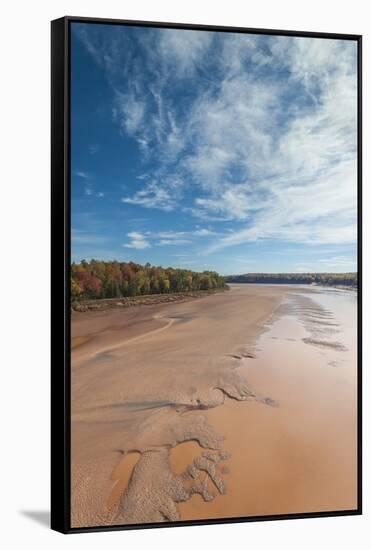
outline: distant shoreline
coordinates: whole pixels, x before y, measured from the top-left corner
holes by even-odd
[[[228,275],[224,277],[225,283],[258,284],[291,284],[295,285],[305,284],[307,285],[357,289],[358,283],[358,277],[356,272],[332,273],[328,272],[314,273],[306,272],[308,273],[249,273],[237,275]]]

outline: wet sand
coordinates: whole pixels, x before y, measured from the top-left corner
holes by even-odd
[[[72,334],[79,342],[72,353],[72,524],[76,526],[249,516],[315,511],[352,509],[356,507],[356,388],[354,339],[354,323],[345,329],[320,300],[314,301],[313,289],[304,289],[299,293],[291,286],[237,285],[229,292],[187,303],[141,308],[131,311],[89,312],[73,316]]]
[[[293,319],[285,318],[274,323],[273,327],[259,339],[258,346],[262,348],[256,359],[247,361],[245,366],[249,383],[254,387],[278,400],[279,407],[273,408],[257,402],[241,403],[228,399],[223,406],[205,412],[209,422],[225,435],[224,448],[232,454],[227,463],[229,472],[226,478],[226,494],[206,504],[199,496],[179,505],[182,519],[206,519],[218,517],[239,517],[355,509],[357,505],[356,477],[357,473],[356,416],[356,382],[354,369],[350,364],[335,368],[327,363],[334,361],[335,354],[323,353],[304,344],[305,331]],[[196,443],[186,443],[172,450],[171,465],[178,474],[201,451]]]

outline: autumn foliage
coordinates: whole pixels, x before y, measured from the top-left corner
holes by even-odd
[[[196,272],[184,269],[165,268],[152,266],[148,263],[144,266],[133,262],[120,262],[116,261],[106,262],[93,259],[89,262],[83,260],[79,263],[71,263],[71,299],[76,300],[107,298],[114,298],[132,296],[201,290],[207,290],[226,287],[224,278],[217,273],[212,271]]]

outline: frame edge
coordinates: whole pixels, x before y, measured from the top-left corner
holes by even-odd
[[[67,16],[51,21],[51,195],[51,318],[52,322],[51,337],[51,529],[65,534],[75,533],[138,529],[253,522],[262,521],[362,515],[362,218],[362,35],[265,29],[172,23]],[[69,416],[70,412],[69,379],[69,363],[66,353],[69,348],[69,263],[69,219],[68,215],[69,185],[69,125],[68,121],[69,105],[69,26],[71,22],[99,23],[195,30],[212,30],[226,32],[252,32],[256,34],[271,34],[352,40],[357,42],[358,50],[358,273],[359,280],[358,299],[358,447],[358,499],[357,508],[353,510],[272,516],[263,516],[209,520],[183,521],[170,524],[151,524],[104,526],[73,528],[70,521],[70,441]]]
[[[66,17],[51,21],[51,507],[50,528],[65,534],[70,529],[69,512],[69,491],[67,490],[69,481],[69,457],[68,450],[69,442],[66,412],[68,388],[67,364],[65,360],[65,354],[67,347],[67,339],[65,317],[67,264],[65,235],[66,225],[66,143],[68,137],[66,131],[67,96],[66,92],[67,76],[67,22]]]

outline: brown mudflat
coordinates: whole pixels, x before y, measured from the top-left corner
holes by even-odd
[[[355,368],[345,364],[335,370],[325,363],[330,360],[329,353],[324,356],[301,341],[301,330],[291,319],[284,319],[276,324],[276,333],[299,335],[290,342],[270,337],[271,331],[260,337],[259,344],[265,350],[258,353],[258,358],[246,364],[247,376],[250,384],[264,394],[271,395],[279,402],[279,407],[273,408],[255,401],[243,403],[228,399],[223,406],[205,411],[208,421],[221,433],[225,435],[224,447],[231,455],[227,463],[229,472],[225,477],[227,487],[226,494],[207,503],[197,496],[179,506],[182,519],[202,519],[298,513],[356,509],[357,503],[356,390]],[[201,451],[196,443],[186,443],[173,449],[171,453],[171,461],[174,471],[179,472]]]
[[[339,349],[312,345],[302,341],[304,337],[325,339],[324,334],[309,333],[292,320],[283,319],[282,300],[296,293],[291,286],[235,285],[231,291],[190,302],[78,314],[72,319],[72,335],[80,344],[72,352],[72,526],[87,526],[149,522],[347,509],[355,508],[355,360],[340,369],[332,368],[327,363],[338,364]],[[320,322],[327,318],[325,313],[308,302],[300,305],[305,313],[309,307],[308,327],[315,311]],[[286,324],[271,334],[265,324],[276,317]]]

